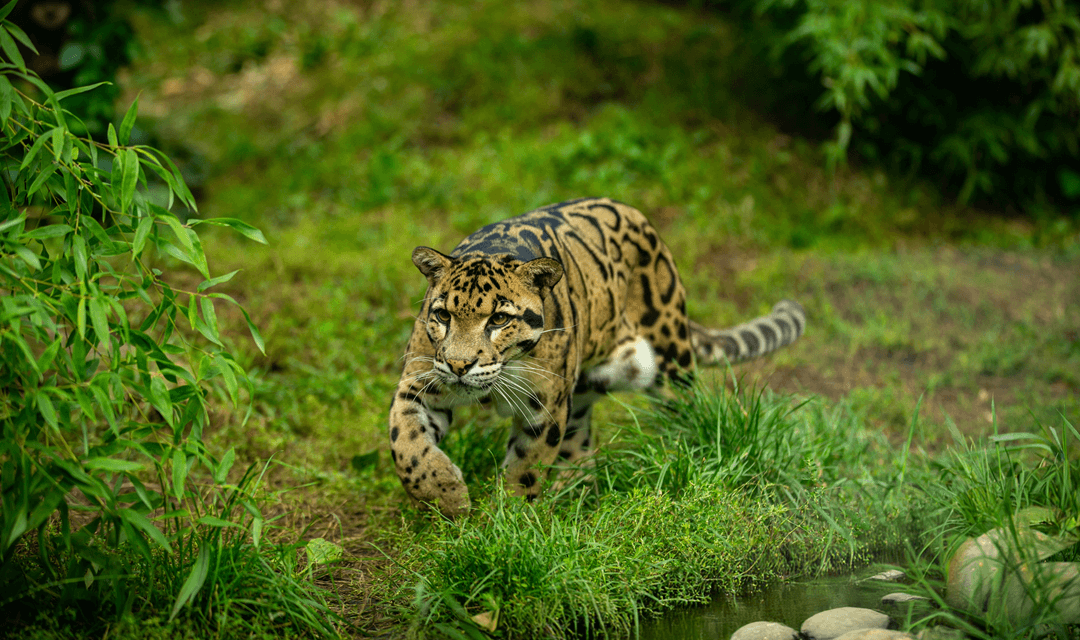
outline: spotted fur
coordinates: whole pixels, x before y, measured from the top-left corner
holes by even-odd
[[[403,372],[389,411],[391,452],[399,478],[411,498],[453,516],[469,509],[468,491],[459,469],[438,446],[450,427],[454,407],[490,400],[500,414],[514,419],[503,464],[510,489],[532,500],[541,493],[546,468],[560,460],[573,463],[591,452],[591,406],[608,392],[650,389],[667,379],[682,383],[693,366],[751,359],[792,342],[802,334],[806,317],[797,302],[781,301],[769,315],[726,330],[710,330],[686,318],[685,292],[669,250],[640,211],[610,199],[582,199],[546,207],[482,228],[466,238],[448,256],[428,247],[415,248],[412,260],[430,284],[408,344]]]

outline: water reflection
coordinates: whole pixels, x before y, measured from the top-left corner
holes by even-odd
[[[720,597],[705,605],[673,612],[661,618],[642,622],[639,640],[727,640],[734,631],[746,624],[758,621],[780,622],[798,630],[805,619],[818,612],[833,608],[849,606],[883,610],[880,600],[885,594],[902,590],[898,584],[865,579],[876,571],[854,576],[821,579],[810,583],[787,584],[736,598]]]

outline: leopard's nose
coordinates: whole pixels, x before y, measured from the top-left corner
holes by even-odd
[[[452,372],[459,377],[465,376],[468,371],[477,361],[477,358],[470,361],[447,359],[445,362]]]

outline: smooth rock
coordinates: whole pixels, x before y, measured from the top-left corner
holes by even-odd
[[[755,622],[742,626],[732,634],[731,640],[792,640],[797,638],[798,634],[795,629],[779,623],[771,622]]]
[[[845,633],[834,640],[915,640],[914,636],[904,632],[894,630],[880,629],[860,629]]]
[[[916,602],[927,602],[930,600],[925,597],[906,593],[899,592],[895,593],[891,593],[884,596],[881,599],[882,604],[894,606],[901,604]]]
[[[947,566],[946,601],[951,607],[984,615],[993,620],[1008,621],[1015,624],[1027,621],[1038,607],[1032,593],[1040,600],[1052,603],[1060,622],[1067,624],[1080,623],[1080,563],[1058,562],[1054,563],[1038,562],[1077,542],[1074,536],[1052,537],[1023,526],[1013,530],[994,529],[979,537],[966,539],[953,555]]]
[[[890,582],[898,582],[906,578],[904,571],[893,569],[884,571],[868,578],[868,580],[874,580]]]
[[[890,620],[888,615],[870,609],[854,607],[842,607],[821,612],[807,619],[801,627],[801,633],[811,640],[832,640],[850,631],[874,629],[887,629]]]

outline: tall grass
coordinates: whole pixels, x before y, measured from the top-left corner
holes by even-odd
[[[964,540],[991,530],[999,531],[1000,570],[1008,574],[1032,574],[1030,569],[1043,562],[1077,562],[1080,558],[1077,532],[1080,527],[1080,489],[1077,485],[1080,461],[1075,449],[1080,433],[1064,415],[1060,427],[1038,424],[1036,431],[993,435],[987,443],[974,443],[955,433],[955,447],[940,458],[937,467],[939,481],[926,485],[923,490],[941,525],[929,533],[927,546],[910,555],[908,566],[917,579],[912,591],[936,601],[940,608],[920,619],[911,621],[912,628],[945,625],[961,629],[968,635],[975,638],[1026,637],[1076,638],[1080,626],[1064,624],[1056,608],[1061,595],[1051,583],[1037,579],[1012,583],[1015,591],[1008,597],[1013,604],[1027,598],[1030,610],[1018,616],[1016,607],[989,606],[985,611],[964,611],[953,608],[945,601],[947,568],[950,559]],[[1008,588],[995,584],[991,602],[1005,595],[995,590]],[[1037,542],[1040,533],[1050,537]]]
[[[617,442],[596,454],[594,463],[576,470],[576,478],[535,506],[510,497],[497,485],[468,518],[457,522],[438,522],[409,534],[400,562],[414,571],[415,581],[386,597],[410,604],[403,615],[413,620],[414,631],[431,630],[466,636],[482,626],[515,637],[621,634],[632,630],[643,615],[654,615],[678,605],[701,602],[718,592],[736,594],[783,580],[848,569],[887,551],[895,553],[909,534],[918,507],[887,497],[892,482],[852,473],[860,456],[884,444],[855,434],[853,420],[808,403],[759,392],[742,392],[696,386],[632,412],[631,424],[618,430]],[[894,477],[899,469],[890,466],[884,473]]]
[[[159,551],[147,561],[127,542],[108,549],[99,543],[83,548],[64,547],[58,527],[46,527],[38,532],[35,540],[15,546],[14,564],[55,578],[32,590],[20,589],[19,576],[5,575],[4,599],[0,601],[0,615],[24,637],[88,637],[115,634],[148,637],[238,638],[285,635],[298,638],[335,637],[341,620],[327,605],[329,594],[318,589],[298,559],[304,541],[282,542],[282,538],[295,538],[295,533],[282,531],[273,518],[263,518],[254,494],[263,476],[254,464],[227,492],[208,492],[202,514],[193,527],[173,518],[165,529],[181,543],[171,552]],[[126,574],[105,577],[112,581],[95,600],[82,595],[96,578],[92,573],[75,580],[62,578],[66,568],[85,560],[101,563],[111,560],[127,568]],[[89,525],[73,534],[90,540]]]

